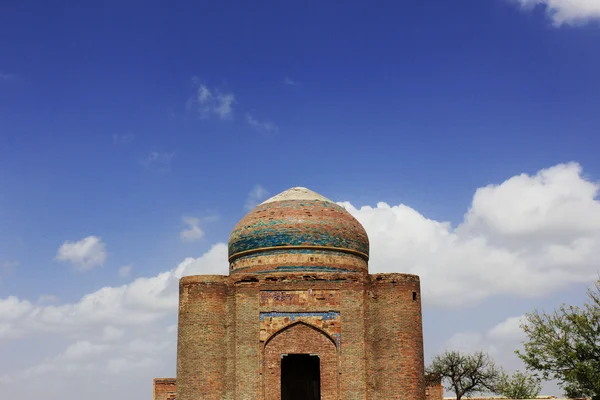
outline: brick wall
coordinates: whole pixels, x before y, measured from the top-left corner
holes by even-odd
[[[332,338],[321,331],[302,322],[298,322],[285,328],[270,339],[266,344],[264,352],[264,361],[263,376],[265,385],[264,400],[279,400],[281,392],[281,366],[282,354],[318,354],[320,358],[321,400],[338,400],[339,396],[338,379],[338,355],[336,346]]]
[[[441,375],[437,374],[427,374],[425,377],[426,390],[425,395],[426,400],[443,400],[444,389],[442,383],[442,379]]]
[[[366,385],[367,377],[365,335],[366,328],[365,323],[364,282],[364,278],[357,281],[344,283],[341,297],[342,339],[341,351],[342,355],[342,373],[341,399],[358,400],[367,398],[367,389]]]
[[[235,398],[242,400],[253,400],[257,398],[260,391],[259,364],[259,289],[257,284],[249,282],[247,283],[239,283],[235,285],[235,317],[236,321],[235,334],[235,379],[236,391]]]
[[[226,398],[225,378],[227,353],[226,342],[226,336],[228,329],[227,319],[228,289],[226,282],[227,277],[221,276],[191,276],[180,279],[180,295],[178,329],[177,362],[177,400],[222,400]]]
[[[366,275],[362,274],[294,274],[264,274],[263,276],[238,274],[227,277],[213,276],[183,277],[180,283],[180,296],[177,373],[177,400],[233,400],[278,399],[280,394],[280,370],[281,354],[294,353],[320,354],[323,369],[321,383],[323,399],[366,400],[425,400],[420,293],[419,278],[413,275],[397,274]]]
[[[176,378],[156,378],[153,382],[153,400],[175,400],[176,396]]]
[[[425,395],[423,342],[420,297],[420,285],[418,276],[402,274],[376,274],[369,277],[371,282],[367,291],[367,344],[369,349],[368,370],[369,400],[409,399],[414,400],[423,400]]]
[[[337,399],[352,400],[366,400],[364,313],[364,274],[321,274],[299,275],[288,274],[280,275],[276,280],[271,274],[257,284],[260,288],[259,300],[260,314],[260,334],[261,342],[264,346],[273,333],[279,331],[286,326],[299,321],[315,327],[338,346],[339,352],[336,369],[338,376],[335,381],[339,386]],[[267,362],[265,358],[263,372],[264,383],[262,387],[265,394],[273,390],[279,397],[279,383],[269,379],[265,369]],[[269,351],[278,351],[288,353],[281,344],[277,349],[273,348]],[[293,347],[293,339],[286,342]],[[323,379],[320,384],[329,385]],[[267,357],[267,346],[263,351]],[[332,375],[326,374],[325,379]],[[326,351],[327,346],[321,350]],[[314,354],[320,354],[315,350]],[[278,385],[273,389],[274,384]]]

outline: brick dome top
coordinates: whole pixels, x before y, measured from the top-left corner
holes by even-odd
[[[314,251],[320,253],[335,252],[348,254],[363,259],[366,263],[369,253],[369,243],[366,231],[360,223],[342,207],[321,195],[305,188],[296,187],[285,191],[265,201],[251,211],[234,227],[229,240],[228,249],[230,262],[242,257],[276,252],[281,253]]]

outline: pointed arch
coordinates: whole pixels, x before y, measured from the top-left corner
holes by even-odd
[[[299,325],[303,325],[323,335],[330,340],[337,350],[338,346],[337,341],[328,333],[322,329],[315,326],[305,321],[299,320],[300,321],[295,321],[281,328],[266,339],[264,343],[264,348],[268,345],[270,341],[279,335]]]
[[[299,320],[282,327],[265,340],[261,365],[263,400],[279,400],[281,392],[282,364],[283,356],[290,354],[306,354],[319,356],[320,370],[321,400],[339,400],[339,390],[340,352],[336,340],[325,331],[305,320]]]

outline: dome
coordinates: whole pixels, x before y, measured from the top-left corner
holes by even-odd
[[[341,271],[366,270],[369,251],[369,241],[363,226],[346,210],[332,201],[306,188],[296,187],[285,191],[265,201],[252,210],[235,226],[229,240],[229,258],[232,272],[243,269],[248,271],[293,270]]]

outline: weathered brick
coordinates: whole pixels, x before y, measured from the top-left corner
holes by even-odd
[[[283,354],[311,354],[319,356],[321,396],[322,400],[425,400],[425,387],[420,289],[419,277],[406,274],[368,274],[368,239],[362,226],[339,206],[318,195],[304,193],[297,197],[285,196],[257,207],[236,226],[230,242],[230,276],[194,276],[181,278],[177,359],[177,400],[279,400],[281,396],[281,362]]]

